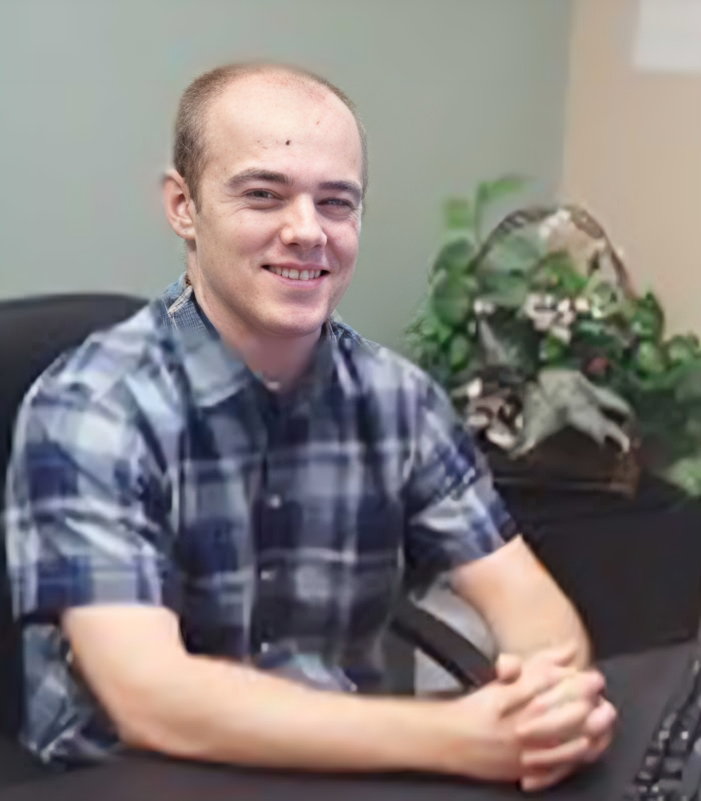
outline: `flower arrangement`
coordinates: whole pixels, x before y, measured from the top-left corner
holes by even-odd
[[[484,442],[515,459],[527,456],[560,431],[572,428],[602,446],[634,457],[692,494],[701,496],[701,347],[695,334],[666,337],[663,309],[653,292],[637,295],[620,252],[614,248],[603,228],[585,209],[574,205],[530,206],[510,213],[486,235],[482,234],[486,214],[497,201],[524,187],[521,179],[508,177],[479,185],[473,199],[450,200],[446,208],[447,236],[431,266],[426,297],[407,333],[414,359],[448,389],[467,426]]]

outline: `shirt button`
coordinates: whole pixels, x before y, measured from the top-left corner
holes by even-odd
[[[267,502],[268,506],[273,509],[279,509],[282,504],[282,499],[280,495],[275,494],[268,496]]]

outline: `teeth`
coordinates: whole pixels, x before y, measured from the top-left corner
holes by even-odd
[[[269,266],[270,271],[282,277],[297,280],[312,280],[320,277],[322,273],[322,270],[304,270],[300,271],[295,269],[282,268],[275,266]]]

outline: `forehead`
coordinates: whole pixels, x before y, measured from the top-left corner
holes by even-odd
[[[240,78],[229,86],[212,104],[208,112],[205,129],[207,164],[219,170],[242,169],[252,166],[287,170],[302,167],[339,172],[332,177],[358,180],[362,167],[361,137],[354,116],[341,100],[326,88],[296,76],[263,74]]]

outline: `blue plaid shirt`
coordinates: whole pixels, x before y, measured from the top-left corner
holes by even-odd
[[[69,647],[57,623],[63,609],[88,604],[136,603],[167,606],[178,614],[184,643],[190,652],[242,659],[323,687],[341,689],[369,685],[378,675],[379,641],[400,587],[404,563],[415,563],[441,572],[494,551],[514,527],[495,491],[484,462],[454,415],[446,395],[418,368],[337,322],[327,323],[308,374],[291,395],[276,396],[225,346],[197,304],[183,278],[141,312],[112,329],[92,335],[82,346],[58,360],[31,388],[19,415],[8,478],[6,512],[8,559],[15,612],[24,625],[26,696],[25,743],[44,761],[70,762],[96,760],[119,748],[115,731],[73,666]]]

